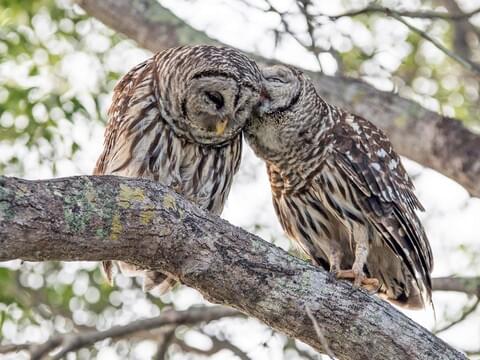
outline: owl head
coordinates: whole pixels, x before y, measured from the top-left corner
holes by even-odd
[[[156,69],[155,85],[162,116],[171,126],[176,133],[198,143],[210,145],[221,145],[235,137],[240,133],[251,113],[254,106],[258,103],[262,84],[262,75],[256,63],[240,52],[231,48],[200,45],[169,49],[157,54],[155,59]]]
[[[265,91],[256,108],[252,117],[247,123],[245,130],[246,139],[258,156],[267,159],[272,156],[277,156],[289,152],[298,146],[303,146],[298,140],[307,140],[312,121],[318,111],[323,100],[318,96],[312,83],[303,73],[294,67],[282,65],[275,65],[261,68],[262,74],[264,78],[263,87]]]

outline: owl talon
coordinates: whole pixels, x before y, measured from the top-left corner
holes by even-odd
[[[335,272],[336,278],[338,279],[353,280],[353,287],[357,289],[361,287],[366,290],[370,293],[376,293],[380,285],[379,280],[375,278],[371,278],[365,277],[364,273],[356,273],[354,270],[351,269],[347,270],[339,270]]]

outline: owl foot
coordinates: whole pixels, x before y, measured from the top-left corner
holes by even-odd
[[[356,272],[352,269],[347,270],[337,270],[335,273],[337,279],[353,280],[353,287],[357,288],[361,287],[366,290],[370,293],[376,293],[380,286],[379,280],[375,278],[370,278],[366,277],[363,273]]]

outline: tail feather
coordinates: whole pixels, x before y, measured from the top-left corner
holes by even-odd
[[[372,277],[376,278],[381,282],[381,286],[379,290],[379,296],[403,308],[410,309],[423,309],[431,303],[431,298],[428,284],[418,279],[414,279],[403,261],[392,253],[388,254],[391,249],[384,247],[385,248],[372,247],[370,253],[368,263],[368,272]]]
[[[110,286],[113,286],[113,262],[111,261],[103,261],[102,264],[102,272],[107,281]]]
[[[162,295],[166,293],[178,282],[173,278],[160,272],[145,270],[134,265],[123,262],[117,262],[118,265],[123,275],[130,277],[135,277],[139,276],[143,277],[143,285],[142,287],[143,291],[148,292],[152,291],[159,295]],[[103,261],[102,266],[103,274],[110,285],[113,285],[113,261]]]

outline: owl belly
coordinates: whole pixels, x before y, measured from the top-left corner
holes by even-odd
[[[351,193],[347,184],[343,183],[342,177],[335,176],[328,167],[324,167],[309,183],[300,190],[274,194],[274,205],[281,223],[287,234],[318,264],[328,268],[333,264],[343,269],[350,269],[354,263],[355,234],[362,232],[368,235],[369,227],[360,212],[351,200]]]

